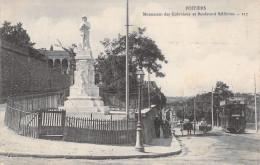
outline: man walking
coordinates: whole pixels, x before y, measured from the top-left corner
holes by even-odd
[[[156,136],[156,138],[160,138],[160,130],[161,122],[159,118],[158,117],[157,115],[155,121],[154,119],[154,124]]]

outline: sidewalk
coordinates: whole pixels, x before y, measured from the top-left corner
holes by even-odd
[[[176,137],[171,138],[167,138],[153,139],[151,145],[144,145],[146,151],[143,153],[135,151],[135,147],[127,145],[122,146],[116,145],[104,145],[84,143],[78,143],[59,141],[55,141],[39,139],[36,139],[19,135],[12,131],[7,128],[4,123],[4,110],[5,106],[0,105],[0,155],[18,157],[27,157],[50,158],[56,158],[79,159],[114,159],[137,158],[144,158],[159,157],[177,154],[181,153],[181,148],[179,143]]]

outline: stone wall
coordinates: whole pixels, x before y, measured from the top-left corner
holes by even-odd
[[[1,41],[0,44],[0,103],[5,102],[7,97],[10,95],[26,93],[42,93],[52,91],[57,91],[69,88],[70,82],[69,75],[62,73],[60,70],[51,68],[48,67],[47,61],[43,61],[39,60],[29,57],[29,52],[27,49],[5,42]]]
[[[141,120],[143,128],[143,140],[145,144],[150,144],[152,140],[152,138],[155,138],[155,134],[154,121],[156,117],[157,111],[157,110],[156,106],[152,105],[150,110],[149,108],[143,109],[141,111],[141,118],[142,116]],[[137,117],[138,113],[136,113],[136,119],[137,121]]]

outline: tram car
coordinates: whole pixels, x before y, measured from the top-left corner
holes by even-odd
[[[246,105],[244,98],[232,97],[231,98],[227,98],[227,99],[220,102],[220,106],[221,110],[219,116],[220,116],[222,129],[227,132],[236,133],[243,133],[246,127],[246,113],[245,109]]]

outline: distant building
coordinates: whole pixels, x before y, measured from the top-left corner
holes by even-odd
[[[71,85],[75,84],[74,83],[74,76],[75,64],[75,60],[73,56],[73,55],[66,51],[60,50],[55,50],[51,49],[51,50],[42,49],[38,49],[39,52],[47,56],[48,58],[48,65],[51,67],[60,69],[63,72],[70,75],[71,79]]]
[[[184,105],[182,100],[181,102],[178,96],[177,99],[173,99],[177,101],[175,102],[171,102],[170,100],[170,103],[167,103],[165,109],[167,109],[171,112],[170,113],[171,122],[176,122],[178,121],[177,112],[181,112],[183,115],[184,111]],[[167,100],[168,102],[168,97]],[[185,99],[187,98],[182,98]]]
[[[158,87],[155,81],[145,81],[144,84],[144,88],[148,88],[148,84],[149,84],[150,92],[155,91]]]

